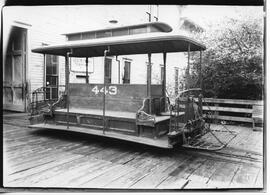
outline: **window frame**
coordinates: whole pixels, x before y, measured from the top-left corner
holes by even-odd
[[[46,88],[45,93],[45,99],[48,100],[52,99],[56,99],[58,98],[58,94],[59,90],[58,91],[59,85],[59,56],[52,55],[46,54],[44,56],[44,62],[45,66],[44,71],[45,69],[44,80],[44,87]],[[55,66],[55,72],[51,71],[53,72],[50,74],[48,74],[47,70],[47,66],[49,62],[48,61],[48,56],[50,56],[50,63],[52,67]],[[56,84],[54,85],[47,85],[48,80],[51,80],[46,78],[56,78]],[[56,93],[53,97],[53,90],[56,90]],[[49,90],[50,90],[49,93],[46,91]],[[56,61],[53,60],[57,59],[56,60]],[[47,95],[48,93],[50,95]],[[53,68],[51,69],[53,70]]]
[[[122,83],[125,84],[130,84],[131,82],[131,64],[132,60],[130,59],[128,59],[124,58],[123,61],[124,67],[123,65],[123,70]],[[125,74],[126,72],[125,71],[126,63],[129,63],[129,67],[128,78],[125,78]],[[126,82],[127,79],[128,82]]]
[[[164,65],[162,64],[160,64],[160,78],[161,84],[163,82],[164,78]]]
[[[106,81],[107,84],[111,84],[112,82],[112,61],[113,61],[111,57],[106,57],[105,60],[104,75],[105,79],[109,78],[107,79],[110,79]],[[106,74],[107,60],[111,61],[110,62],[109,76],[107,78]]]

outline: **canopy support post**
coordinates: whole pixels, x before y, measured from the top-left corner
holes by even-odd
[[[147,96],[149,99],[149,114],[153,113],[152,112],[152,104],[151,89],[151,76],[152,72],[151,57],[151,53],[148,53],[148,59],[147,74]]]
[[[120,84],[120,59],[119,61],[118,56],[116,56],[116,60],[118,63],[118,84]]]
[[[202,83],[202,50],[200,50],[200,58],[199,71],[199,77],[200,87],[202,91],[202,86],[203,88]]]
[[[69,68],[69,58],[72,53],[72,49],[71,51],[66,53],[65,60],[65,81],[66,101],[67,113],[66,117],[67,123],[67,129],[69,129],[69,77],[70,73]]]
[[[105,98],[106,94],[106,79],[105,75],[106,59],[107,53],[111,52],[110,51],[109,45],[108,47],[105,51],[104,49],[104,76],[103,91],[103,134],[105,134],[106,126],[105,110],[105,106],[106,100]]]
[[[88,70],[88,57],[86,57],[86,83],[88,84],[89,83]]]
[[[190,44],[188,44],[188,60],[186,72],[186,89],[189,89],[190,87]]]
[[[166,59],[167,55],[166,54],[168,53],[164,52],[163,55],[163,65],[164,63],[163,75],[162,86],[163,84],[162,89],[162,94],[164,98],[164,110],[162,111],[166,112]]]

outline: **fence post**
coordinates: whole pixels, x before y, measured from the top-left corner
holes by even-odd
[[[215,108],[214,115],[214,119],[213,120],[214,124],[217,124],[218,121],[217,116],[219,115],[219,111],[218,113],[217,109],[219,106],[219,104],[217,103],[214,104]]]

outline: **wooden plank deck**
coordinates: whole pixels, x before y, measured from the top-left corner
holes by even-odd
[[[109,189],[204,189],[227,188],[263,188],[263,132],[253,131],[251,127],[231,126],[226,127],[239,133],[229,144],[228,147],[216,152],[208,152],[192,150],[178,149],[163,149],[117,140],[88,135],[80,133],[43,129],[27,128],[28,122],[25,115],[13,115],[4,116],[3,146],[4,152],[4,187],[33,187],[66,188]],[[217,129],[222,127],[213,125],[212,127]]]

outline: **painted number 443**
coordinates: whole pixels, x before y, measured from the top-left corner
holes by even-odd
[[[116,95],[117,93],[117,87],[115,86],[109,86],[108,90],[106,86],[105,89],[105,94],[109,94],[108,93],[111,95]],[[95,86],[91,91],[95,93],[96,95],[100,93],[104,93],[104,88],[103,86],[100,90],[98,87],[99,86]]]

